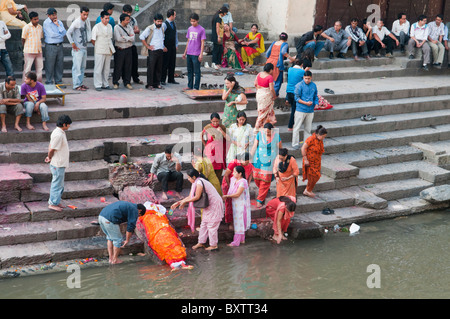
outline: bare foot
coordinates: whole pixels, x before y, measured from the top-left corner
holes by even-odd
[[[175,193],[177,194],[175,194],[178,199],[182,199],[182,195],[178,192]]]
[[[20,126],[18,125],[16,125],[15,128],[17,131],[22,132],[22,130]]]
[[[58,206],[54,205],[49,205],[48,208],[56,211],[61,212],[62,210],[62,208]]]
[[[204,245],[200,243],[197,244],[192,247],[192,249],[196,250],[196,249],[204,247]]]
[[[44,130],[47,131],[49,131],[49,128],[45,125],[47,124],[44,124],[42,125]]]
[[[181,268],[184,269],[189,270],[194,269],[194,266],[185,264],[182,264]]]
[[[168,200],[168,198],[165,192],[163,192],[161,196],[162,199],[164,200]]]
[[[119,264],[124,262],[122,260],[117,258],[116,260],[111,262],[111,264]]]
[[[210,246],[207,248],[204,249],[207,250],[209,251],[218,249],[218,246]]]
[[[28,124],[26,125],[27,129],[31,130],[35,130],[34,126],[30,125],[32,124]]]
[[[309,197],[313,198],[317,195],[313,194],[315,193],[309,192],[305,190],[303,193],[304,195]]]
[[[6,127],[2,127],[1,132],[6,133],[7,131]]]

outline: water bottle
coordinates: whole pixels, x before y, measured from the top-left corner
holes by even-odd
[[[134,9],[134,11],[137,13],[139,10],[139,6],[137,2]]]

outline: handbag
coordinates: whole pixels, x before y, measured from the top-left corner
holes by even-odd
[[[201,197],[197,200],[198,201],[193,202],[194,207],[197,208],[205,208],[209,206],[209,199],[207,194],[205,190],[205,185],[204,187],[203,181],[199,180],[202,182],[203,188]]]

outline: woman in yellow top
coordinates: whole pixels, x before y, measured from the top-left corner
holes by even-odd
[[[203,157],[197,154],[193,154],[192,161],[192,165],[199,173],[203,174],[214,187],[220,195],[220,196],[224,195],[222,193],[221,185],[213,167],[212,163],[208,157]]]
[[[251,28],[252,31],[248,33],[244,39],[239,42],[244,46],[241,49],[241,56],[246,68],[253,66],[253,59],[258,56],[265,52],[264,38],[258,31],[258,24],[253,24]]]
[[[0,17],[2,21],[4,21],[7,26],[14,26],[22,28],[28,23],[30,22],[26,5],[21,5],[17,4],[12,0],[0,0]],[[19,16],[22,19],[18,19]]]

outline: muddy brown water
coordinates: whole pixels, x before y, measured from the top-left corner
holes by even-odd
[[[171,272],[169,267],[156,265],[146,260],[121,265],[81,269],[79,273],[79,288],[69,288],[71,272],[61,272],[0,280],[0,298],[6,299],[27,298],[39,299],[130,298],[174,298],[219,299],[236,298],[241,299],[354,298],[450,298],[450,256],[449,252],[450,232],[450,210],[426,213],[393,219],[359,224],[361,228],[358,234],[330,231],[321,238],[295,241],[289,240],[280,245],[259,239],[248,240],[244,246],[231,248],[221,242],[219,252],[189,251],[189,262],[196,267],[192,270]]]

